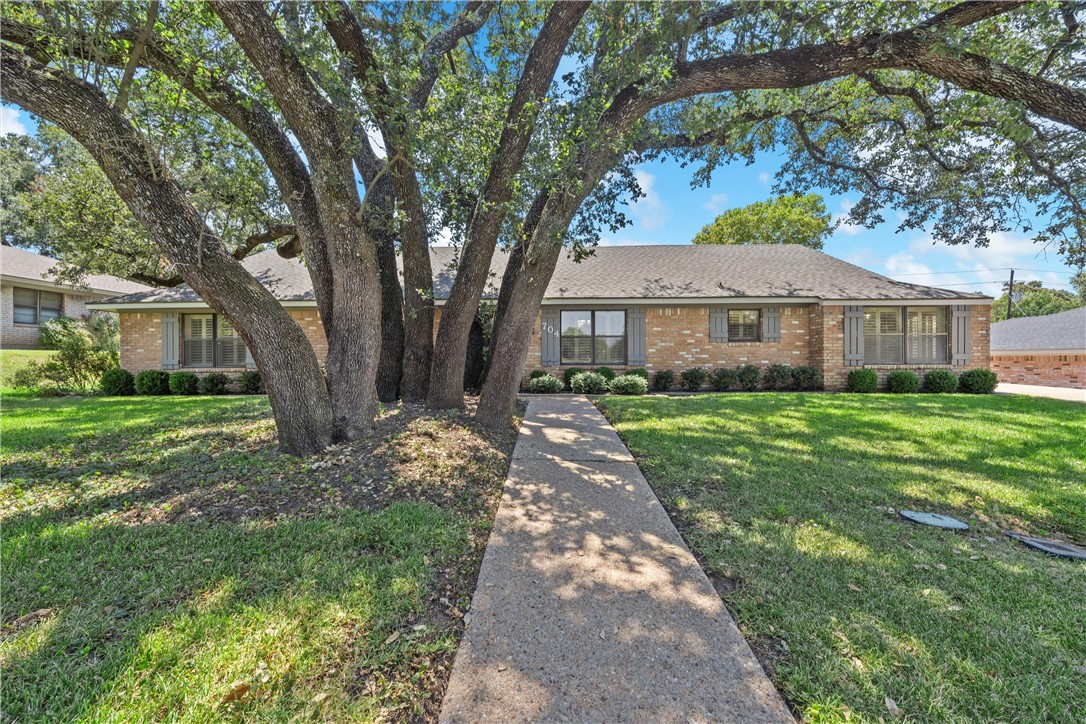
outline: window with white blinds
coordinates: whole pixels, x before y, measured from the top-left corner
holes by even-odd
[[[946,364],[948,360],[948,309],[943,307],[867,307],[864,311],[864,363],[873,365],[884,364]]]
[[[63,316],[63,297],[61,293],[13,287],[13,321],[22,324],[38,324]]]
[[[760,321],[760,310],[754,309],[729,309],[727,313],[728,327],[728,341],[732,342],[739,341],[759,341]]]
[[[183,365],[189,367],[215,367],[214,338],[215,315],[210,314],[184,315],[183,340]]]
[[[948,357],[947,309],[935,307],[908,308],[907,335],[907,363],[946,364]]]
[[[616,364],[621,365],[626,363],[626,311],[562,311],[560,318],[560,336],[561,364]]]
[[[183,352],[182,367],[214,367],[237,368],[246,366],[246,348],[238,332],[225,316],[214,314],[184,314],[182,330],[183,343],[182,348]]]

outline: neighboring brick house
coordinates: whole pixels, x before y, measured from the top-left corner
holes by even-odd
[[[1086,306],[1077,309],[1039,317],[1014,318],[993,324],[991,330],[992,368],[1001,382],[1086,389]]]
[[[524,370],[543,369],[559,374],[568,366],[683,370],[690,367],[785,364],[816,366],[824,373],[827,389],[843,389],[850,369],[871,366],[884,378],[892,369],[985,368],[989,366],[989,297],[895,281],[813,250],[797,246],[670,246],[601,247],[581,263],[563,257],[558,264],[537,319]],[[228,322],[211,312],[190,289],[184,287],[122,297],[94,306],[121,313],[122,365],[132,371],[153,368],[237,371],[246,367],[246,352]],[[267,250],[244,261],[247,268],[269,288],[299,322],[322,358],[327,348],[308,276],[302,264]],[[435,272],[434,295],[439,312],[452,284],[455,256],[451,247],[431,250]],[[508,255],[497,253],[492,268],[493,288],[498,285]]]
[[[61,316],[80,318],[89,315],[88,303],[127,294],[149,291],[150,287],[108,275],[90,275],[85,278],[83,287],[57,281],[53,269],[58,262],[54,259],[7,246],[0,246],[0,345],[4,348],[34,348],[38,343],[41,323]]]

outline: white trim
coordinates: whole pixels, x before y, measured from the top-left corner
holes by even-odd
[[[1069,348],[1065,349],[999,349],[1001,350],[991,349],[990,356],[1020,356],[1024,355],[1043,356],[1051,356],[1086,355],[1086,348]]]
[[[85,304],[90,309],[100,311],[150,312],[180,310],[205,310],[214,311],[210,306],[203,302],[145,302],[111,303],[107,301]],[[314,300],[288,300],[278,302],[285,308],[317,308]]]
[[[107,298],[121,296],[126,293],[115,290],[106,290],[90,288],[84,288],[63,284],[53,283],[46,280],[38,280],[8,275],[4,275],[0,277],[0,282],[6,285],[61,293],[66,295],[79,296],[97,295]]]
[[[658,306],[662,307],[677,306],[734,305],[760,305],[771,304],[781,306],[787,306],[793,304],[809,304],[821,302],[818,298],[812,297],[716,297],[694,298],[637,297],[627,298],[545,298],[542,302],[542,306],[584,307],[588,305],[643,306]]]
[[[961,305],[990,305],[994,298],[945,298],[923,299],[904,299],[852,300],[821,300],[821,306],[834,305],[887,306],[891,307],[912,306],[932,306],[936,307],[960,304]]]

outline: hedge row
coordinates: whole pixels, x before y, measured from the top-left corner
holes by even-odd
[[[887,377],[886,389],[892,393],[949,393],[958,392],[974,394],[988,394],[993,392],[998,383],[996,374],[986,369],[974,369],[963,372],[959,377],[949,370],[933,370],[925,373],[922,380],[915,372],[907,370],[894,370]],[[848,375],[847,388],[850,392],[869,393],[877,391],[879,383],[876,371],[864,368],[853,370]]]
[[[647,373],[643,375],[632,372],[617,376],[608,368],[603,368],[612,373],[610,377],[598,370],[588,371],[580,371],[568,376],[570,391],[581,394],[605,394],[609,392],[622,395],[636,395],[645,394],[648,390]],[[547,373],[537,374],[533,372],[530,376],[529,391],[539,394],[556,394],[564,391],[566,386],[561,379]]]
[[[100,382],[100,390],[106,396],[121,396],[142,395],[147,396],[180,395],[218,395],[236,392],[243,394],[259,394],[263,392],[262,380],[258,371],[248,370],[232,378],[223,373],[213,372],[201,377],[191,372],[181,371],[170,373],[159,370],[144,370],[135,375],[122,368],[114,368],[104,373]]]
[[[700,391],[707,383],[713,390],[720,391],[738,390],[755,391],[759,389],[770,390],[794,390],[805,391],[822,389],[822,375],[818,368],[807,366],[770,365],[764,368],[747,364],[732,368],[717,368],[710,373],[699,367],[683,370],[680,374],[680,387],[690,391]],[[670,370],[663,370],[654,374],[652,382],[654,390],[665,391],[671,389],[675,384],[675,374]]]

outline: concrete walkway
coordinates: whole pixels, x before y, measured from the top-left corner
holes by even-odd
[[[538,397],[529,403],[484,559],[465,637],[456,659],[440,717],[443,722],[517,721],[794,722],[707,578],[687,548],[613,428],[585,397]]]
[[[1006,383],[1000,383],[995,390],[996,394],[1014,394],[1081,402],[1086,402],[1086,390],[1067,387],[1055,387]]]

